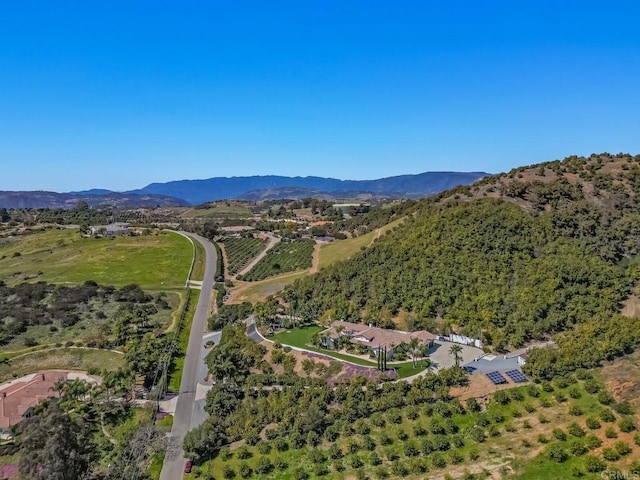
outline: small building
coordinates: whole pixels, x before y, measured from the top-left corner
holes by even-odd
[[[330,347],[334,345],[335,340],[341,337],[347,337],[352,344],[365,346],[376,356],[386,348],[388,356],[392,356],[395,348],[402,344],[409,344],[413,338],[418,338],[420,347],[429,348],[433,346],[436,335],[426,331],[407,332],[398,330],[385,329],[364,324],[340,321],[333,321],[330,327],[320,333],[322,344],[326,347]]]
[[[108,236],[123,235],[129,233],[129,224],[122,222],[117,222],[106,225],[102,225],[94,226],[90,227],[90,231],[92,236]]]

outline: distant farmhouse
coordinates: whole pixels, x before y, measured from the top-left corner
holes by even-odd
[[[347,338],[351,344],[365,346],[376,356],[386,348],[388,357],[391,357],[395,348],[402,344],[409,344],[413,338],[418,338],[420,347],[429,348],[433,346],[436,335],[426,331],[407,332],[396,330],[391,330],[367,325],[341,321],[332,321],[330,327],[320,333],[321,342],[323,346],[329,348],[333,347],[337,339],[342,338]]]
[[[91,236],[110,236],[123,235],[129,233],[129,224],[127,223],[118,222],[105,225],[91,226],[90,229]]]

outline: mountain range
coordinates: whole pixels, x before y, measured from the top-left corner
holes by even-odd
[[[314,176],[302,177],[272,176],[219,177],[197,180],[183,180],[149,184],[142,188],[125,192],[115,192],[103,189],[95,189],[65,193],[46,192],[40,191],[28,192],[0,191],[0,207],[7,208],[73,208],[78,201],[85,201],[91,206],[111,205],[129,208],[142,207],[195,205],[223,199],[242,199],[256,201],[270,199],[315,197],[326,198],[352,198],[364,196],[419,198],[432,195],[460,185],[468,185],[489,174],[482,172],[426,172],[421,174],[396,176],[372,180],[344,180]]]

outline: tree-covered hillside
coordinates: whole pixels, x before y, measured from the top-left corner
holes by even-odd
[[[633,285],[634,259],[640,249],[640,202],[636,195],[640,190],[640,157],[596,155],[589,158],[572,157],[566,160],[520,169],[423,201],[411,219],[378,240],[375,245],[350,260],[322,270],[317,275],[300,280],[285,291],[283,297],[299,315],[311,319],[330,312],[333,317],[384,324],[401,310],[412,312],[418,322],[433,328],[436,317],[445,319],[440,326],[483,338],[498,350],[569,329],[597,318],[605,318],[617,311]]]

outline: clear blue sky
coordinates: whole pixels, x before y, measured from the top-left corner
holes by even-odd
[[[217,1],[189,2],[2,0],[0,6],[0,190],[43,189],[62,191],[95,187],[123,190],[175,179],[258,174],[315,175],[360,179],[436,170],[500,172],[520,165],[601,151],[640,153],[640,46],[638,2],[540,1],[350,1]]]

